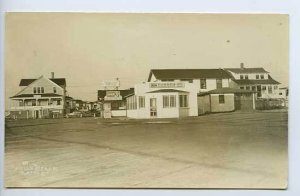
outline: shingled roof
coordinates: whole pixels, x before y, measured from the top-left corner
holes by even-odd
[[[64,78],[49,78],[50,80],[60,86],[65,86],[66,84],[66,79]],[[37,79],[21,79],[20,84],[19,82],[19,86],[27,86],[29,85]]]
[[[201,96],[211,94],[233,94],[231,93],[239,94],[250,93],[254,93],[257,91],[245,90],[241,89],[229,88],[217,88],[219,89],[210,90],[212,91],[202,92],[198,93],[198,96]]]
[[[184,79],[191,79],[210,78],[232,78],[231,74],[222,69],[152,69],[149,74],[148,81],[148,83],[151,79],[151,78],[153,74],[157,79],[161,80],[165,80]]]
[[[259,67],[260,68],[225,68],[225,70],[232,71],[230,72],[241,74],[245,74],[249,73],[247,74],[254,73],[270,73],[268,72],[263,68]]]
[[[260,80],[251,80],[247,79],[239,80],[232,80],[239,85],[251,85],[262,84],[260,85],[267,84],[265,85],[270,84],[268,85],[275,84],[279,84],[281,83],[275,80],[274,80],[269,74],[268,79]]]

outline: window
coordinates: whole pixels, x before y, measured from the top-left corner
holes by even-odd
[[[278,86],[274,86],[274,90],[277,90],[278,88]]]
[[[251,90],[254,91],[256,90],[256,87],[254,86],[253,85]]]
[[[37,90],[38,94],[42,92],[41,91],[40,87],[37,87]]]
[[[41,93],[44,93],[44,87],[41,87]]]
[[[268,86],[268,93],[271,94],[272,92],[272,86]]]
[[[244,90],[244,87],[242,86],[241,85],[240,89]]]
[[[176,96],[174,95],[164,95],[163,98],[163,108],[176,107]]]
[[[35,86],[33,89],[33,93],[36,94],[37,92],[37,90]]]
[[[36,106],[36,100],[32,100],[32,106]]]
[[[259,79],[259,75],[256,75],[256,79]]]
[[[225,102],[225,96],[223,95],[219,95],[219,104],[224,104]]]
[[[245,75],[245,79],[248,79],[248,75]]]
[[[128,97],[127,100],[127,107],[130,111],[131,110],[137,109],[137,97],[135,96],[130,96],[132,97]]]
[[[264,75],[262,75],[264,74],[260,75],[260,79],[264,79]]]
[[[56,87],[53,87],[53,93],[56,93],[57,92]]]
[[[61,100],[57,100],[57,105],[61,105]]]
[[[245,78],[244,77],[243,75],[240,75],[240,78],[241,80]]]
[[[250,86],[246,86],[246,90],[250,90]]]
[[[266,86],[262,86],[262,90],[265,91],[266,90]]]
[[[163,108],[165,108],[169,107],[169,96],[163,96]]]
[[[176,96],[175,95],[171,95],[170,98],[170,107],[176,107]]]
[[[222,88],[222,79],[216,79],[216,83],[217,89],[220,88]]]
[[[206,89],[206,79],[200,79],[200,88],[202,89]]]
[[[179,99],[180,107],[188,107],[188,104],[187,95],[179,95]]]
[[[145,97],[143,96],[139,96],[139,108],[145,108]]]
[[[282,93],[279,93],[279,95],[282,95]]]

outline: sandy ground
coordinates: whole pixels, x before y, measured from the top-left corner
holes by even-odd
[[[109,120],[89,118],[65,119],[23,120],[6,122],[5,149],[5,187],[44,187],[119,188],[285,188],[287,184],[287,112],[281,111],[272,112],[232,113],[215,114],[186,119],[140,120],[113,119]]]

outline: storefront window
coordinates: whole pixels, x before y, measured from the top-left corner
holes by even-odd
[[[170,104],[169,105],[170,102],[169,100],[169,96],[163,96],[163,108],[168,108]]]
[[[179,95],[180,108],[181,107],[188,107],[188,102],[187,95]]]
[[[145,97],[143,96],[139,96],[139,108],[145,108]]]
[[[176,107],[176,96],[175,95],[171,95],[170,98],[170,107]]]

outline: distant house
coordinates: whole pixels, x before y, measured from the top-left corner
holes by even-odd
[[[203,92],[219,88],[229,87],[229,84],[232,78],[231,74],[226,71],[222,69],[152,69],[149,74],[148,81],[149,82],[187,82],[195,84],[195,90],[200,91],[198,92]]]
[[[55,78],[52,71],[52,77],[48,78],[41,76],[35,79],[21,79],[19,86],[22,88],[17,94],[9,98],[12,100],[13,104],[10,109],[11,111],[11,115],[15,118],[35,118],[33,119],[42,118],[47,118],[62,117],[66,111],[66,78]]]
[[[257,91],[257,97],[260,98],[279,98],[279,88],[278,86],[280,83],[272,78],[269,73],[265,69],[260,67],[258,68],[246,68],[242,62],[240,68],[226,68],[225,70],[232,75],[233,78],[231,84],[230,82],[230,87],[233,88],[238,88],[244,90],[248,90]]]

